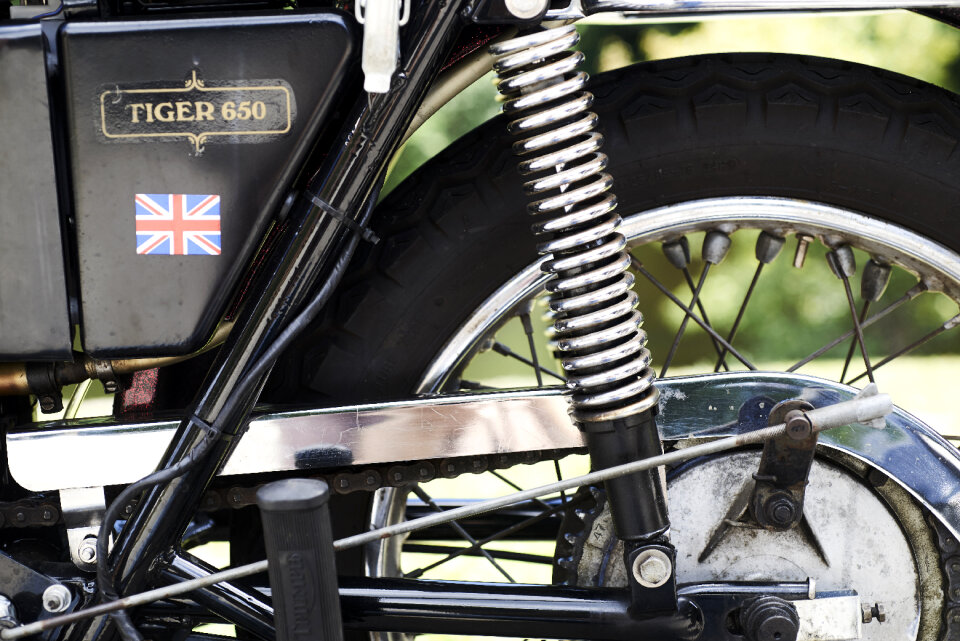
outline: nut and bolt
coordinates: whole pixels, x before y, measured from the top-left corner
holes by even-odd
[[[662,551],[657,549],[649,549],[643,551],[635,557],[632,567],[634,577],[641,586],[648,588],[655,588],[660,587],[669,581],[673,569],[670,557]]]
[[[780,526],[785,526],[791,524],[794,520],[797,514],[797,508],[793,500],[788,496],[784,494],[775,494],[768,499],[764,505],[764,514],[769,521]]]
[[[65,586],[61,584],[55,584],[46,588],[42,595],[42,601],[44,609],[48,612],[54,614],[65,611],[69,606],[72,600],[72,595],[69,589]]]
[[[870,623],[874,618],[880,623],[886,622],[886,618],[884,606],[881,604],[875,604],[871,606],[868,604],[861,604],[862,620],[863,623]]]
[[[83,562],[89,564],[93,564],[97,561],[96,541],[96,537],[88,537],[81,542],[77,551],[78,558]]]

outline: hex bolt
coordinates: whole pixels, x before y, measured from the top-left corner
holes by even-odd
[[[718,264],[723,261],[728,252],[732,242],[730,238],[726,233],[719,231],[711,231],[706,234],[703,242],[702,255],[704,261],[711,264]]]
[[[771,263],[778,256],[785,244],[785,238],[773,234],[763,230],[758,237],[755,250],[755,254],[757,259],[760,263],[767,264]]]
[[[504,3],[511,15],[522,20],[529,20],[537,17],[544,9],[546,4],[545,0],[507,0]]]
[[[97,561],[96,541],[96,537],[86,537],[80,544],[77,551],[77,557],[84,563],[93,565]]]
[[[841,279],[850,278],[856,273],[856,264],[853,252],[849,245],[842,245],[833,249],[827,253],[827,260],[830,268],[834,275]]]
[[[891,278],[891,267],[875,260],[872,257],[865,266],[861,281],[861,298],[866,301],[875,302],[881,298]]]
[[[633,576],[640,585],[647,588],[655,588],[660,587],[668,582],[672,573],[672,563],[668,555],[657,549],[642,550],[636,557],[632,565]]]
[[[873,617],[872,610],[871,606],[867,604],[861,604],[861,608],[862,620],[863,623],[870,623]]]
[[[810,243],[814,240],[814,237],[806,234],[797,234],[797,245],[793,261],[793,266],[798,269],[803,267]]]
[[[689,242],[686,236],[682,236],[675,240],[663,243],[662,250],[667,259],[676,269],[681,270],[685,268],[690,262],[691,254],[690,256]]]
[[[764,514],[769,521],[780,526],[785,526],[793,522],[797,514],[797,510],[796,506],[791,498],[784,494],[775,494],[768,499],[764,505]]]
[[[63,584],[53,584],[46,588],[42,595],[42,601],[44,609],[51,614],[55,614],[65,611],[69,606],[72,600],[72,595],[69,589]]]

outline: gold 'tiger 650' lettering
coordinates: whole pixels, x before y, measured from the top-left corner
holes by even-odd
[[[218,114],[223,121],[244,120],[262,120],[266,118],[267,110],[265,103],[261,101],[226,101],[219,107],[212,102],[204,101],[176,101],[155,103],[149,102],[130,103],[125,106],[129,111],[130,123],[213,121]]]

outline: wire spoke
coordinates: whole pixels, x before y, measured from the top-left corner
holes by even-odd
[[[543,380],[541,370],[534,339],[534,333],[529,310],[532,302],[528,304],[526,311],[520,315],[521,322],[526,336],[530,354],[531,366],[533,367],[537,382],[537,387],[543,387]]]
[[[442,559],[413,571],[405,574],[405,578],[418,578],[428,571],[461,556],[472,552],[489,543],[512,535],[558,513],[567,507],[580,503],[583,499],[573,498],[566,504],[560,504],[508,527],[480,540],[466,548],[458,548]]]
[[[856,337],[856,341],[859,345],[866,370],[866,374],[871,382],[874,382],[873,368],[870,362],[863,335],[863,329],[857,311],[848,277],[842,275],[841,278],[853,323],[853,327]],[[833,257],[836,261],[836,255],[835,250],[831,250],[827,257]],[[837,266],[837,273],[842,273],[841,269]]]
[[[456,521],[451,521],[450,526],[460,535],[479,551],[510,583],[516,583],[509,573],[484,549],[478,544],[477,540],[473,537]],[[417,484],[413,484],[411,488],[414,493],[425,503],[435,510],[442,513],[443,509]]]
[[[495,470],[489,470],[489,473],[506,484],[513,489],[519,492],[524,490],[524,489],[501,473]],[[550,509],[553,507],[539,498],[536,498],[532,500],[545,509]]]
[[[752,296],[765,264],[759,261],[757,268],[738,311],[738,313],[727,337],[727,342],[732,345],[740,324],[743,318],[748,304]],[[725,369],[729,370],[726,363],[725,358],[727,351],[724,347],[714,368],[714,372],[719,372],[721,366]]]
[[[847,353],[841,375],[839,379],[842,382],[846,377],[850,363],[856,348],[857,343],[854,339],[851,343]],[[862,327],[867,315],[871,301],[867,300],[863,304],[859,318],[859,322]]]
[[[734,348],[710,326],[709,326],[681,301],[662,283],[646,269],[640,261],[634,257],[631,256],[632,266],[635,270],[646,278],[676,305],[686,312],[689,317],[714,338],[747,368],[755,371],[757,368],[738,351]]]
[[[554,458],[554,464],[556,475],[558,481],[563,481],[559,460]],[[565,505],[567,501],[566,492],[562,490],[560,492],[561,504]]]
[[[914,299],[922,293],[926,291],[926,287],[922,282],[918,282],[898,299],[880,311],[869,318],[861,324],[861,328],[865,329],[891,313],[904,304]],[[852,329],[802,359],[787,369],[786,372],[793,372],[818,357],[850,338],[854,336],[854,330]]]
[[[545,564],[552,564],[554,560],[553,556],[537,555],[533,554],[491,549],[487,550],[491,556],[504,560],[518,561]],[[455,546],[451,546],[431,544],[414,544],[406,543],[403,548],[404,552],[431,554],[446,554],[463,549]],[[476,550],[463,554],[470,556],[477,556]]]
[[[567,379],[559,374],[539,365],[515,352],[507,346],[497,340],[493,344],[492,349],[497,353],[502,355],[519,361],[533,368],[537,371],[542,372],[555,378],[565,383]]]
[[[702,300],[697,295],[696,306],[700,312],[700,316],[708,326],[713,327],[706,313]],[[696,288],[691,274],[688,268],[684,267],[682,271],[688,286],[691,292],[696,295]],[[726,370],[730,370],[723,359],[724,352],[722,346],[716,340],[711,337],[712,342],[719,358],[723,361],[723,366]]]
[[[712,263],[705,263],[702,270],[699,281],[693,293],[693,297],[672,344],[660,373],[660,378],[664,377],[676,353],[688,323],[692,314],[692,309],[699,300],[700,294],[709,272]],[[707,327],[710,327],[705,317],[703,320]]]
[[[918,348],[941,334],[954,328],[960,324],[960,315],[957,315],[924,336],[883,359],[871,368],[873,372],[884,365]],[[848,385],[858,381],[869,374],[866,370],[847,382]]]

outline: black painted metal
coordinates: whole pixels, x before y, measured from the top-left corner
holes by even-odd
[[[208,610],[216,613],[224,620],[239,626],[248,633],[266,641],[273,641],[275,634],[273,620],[273,608],[269,601],[264,599],[260,592],[237,583],[222,583],[190,593],[191,598]],[[173,583],[209,575],[216,570],[202,561],[188,554],[181,552],[163,565],[160,576],[165,583]],[[177,608],[163,608],[159,604],[151,607],[160,610]]]
[[[45,589],[58,582],[49,577],[35,571],[6,554],[0,551],[0,583],[3,587],[3,596],[10,599],[16,611],[16,616],[22,621],[30,622],[50,618],[54,615],[46,611],[43,607],[41,598]],[[66,611],[73,611],[81,601],[77,595],[79,588],[74,585],[73,592],[73,599]],[[57,638],[58,630],[51,630],[36,636],[41,640],[45,641]]]
[[[651,541],[665,532],[669,527],[664,483],[658,469],[613,479],[605,484],[618,537],[626,541]],[[628,418],[601,422],[582,423],[580,427],[585,433],[592,464],[596,470],[662,454],[662,448],[657,430],[654,411],[650,410]]]
[[[676,557],[671,545],[661,537],[669,528],[665,482],[658,468],[607,481],[605,486],[617,536],[624,541],[624,554],[622,559],[631,588],[633,608],[639,612],[656,613],[673,610],[679,606],[676,594],[675,563],[669,568],[670,578],[665,584],[655,587],[646,587],[640,584],[632,569],[634,560],[648,549],[662,550],[671,559]],[[662,454],[662,447],[655,421],[655,410],[649,410],[626,418],[608,421],[580,423],[580,428],[584,431],[593,468],[601,469]]]
[[[109,562],[118,584],[125,590],[143,587],[149,567],[166,552],[176,547],[205,489],[230,452],[255,399],[259,386],[244,398],[228,403],[232,391],[251,365],[275,338],[308,291],[330,271],[349,232],[330,212],[331,208],[361,222],[363,207],[430,82],[438,70],[460,30],[459,3],[435,0],[424,3],[404,30],[401,67],[391,93],[371,98],[357,94],[355,105],[336,146],[329,151],[324,166],[309,180],[308,189],[316,198],[310,201],[302,198],[287,216],[286,225],[268,262],[260,272],[234,330],[222,348],[194,407],[197,416],[224,429],[225,438],[218,441],[204,458],[182,476],[164,486],[147,492],[114,545]],[[203,440],[205,431],[197,421],[184,419],[160,463],[165,468],[181,460]],[[328,204],[327,208],[314,205],[315,199]]]
[[[0,360],[70,359],[71,330],[68,312],[65,266],[58,206],[45,61],[45,45],[40,24],[0,25],[0,98],[0,144],[5,156],[0,173],[0,302]]]
[[[610,641],[635,641],[639,639],[678,640],[689,641],[699,637],[702,627],[699,610],[691,600],[681,599],[678,612],[670,615],[641,618],[630,616],[630,595],[623,590],[521,585],[481,584],[395,579],[343,579],[341,589],[344,624],[347,629],[400,632],[553,638],[602,639]]]
[[[60,42],[65,81],[79,278],[82,296],[82,333],[85,352],[97,357],[182,354],[198,349],[211,335],[264,232],[326,118],[352,59],[357,39],[352,20],[333,10],[175,20],[70,22],[61,29]],[[135,194],[182,194],[219,196],[221,255],[137,255]]]

